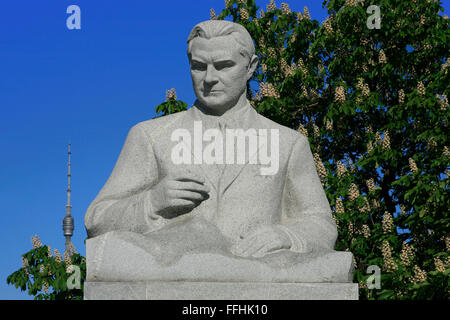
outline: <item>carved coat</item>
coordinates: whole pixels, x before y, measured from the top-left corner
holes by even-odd
[[[201,111],[196,103],[186,111],[139,123],[131,129],[112,173],[106,183],[88,209],[85,218],[85,224],[89,237],[94,237],[113,230],[122,230],[145,234],[158,230],[176,221],[199,215],[211,222],[233,243],[246,233],[263,225],[278,225],[287,233],[292,243],[291,251],[306,252],[319,248],[333,249],[337,234],[336,226],[332,218],[329,204],[319,179],[307,139],[296,131],[278,124],[258,114],[247,101],[246,106],[238,110],[232,110],[219,117],[208,115]],[[269,166],[250,163],[246,157],[246,164],[225,164],[222,172],[220,164],[174,164],[171,157],[173,147],[180,142],[170,140],[175,129],[185,128],[194,136],[194,121],[202,121],[203,130],[225,126],[226,128],[255,129],[259,139],[261,129],[277,129],[279,133],[279,167],[277,173],[272,175],[261,175],[260,168]],[[166,219],[154,213],[149,198],[153,186],[171,170],[189,170],[204,177],[211,190],[209,197],[189,213],[172,219]]]

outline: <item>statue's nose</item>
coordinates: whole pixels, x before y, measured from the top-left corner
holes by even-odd
[[[217,71],[212,65],[208,65],[207,68],[205,77],[204,81],[207,86],[210,87],[214,85],[214,84],[218,82]]]

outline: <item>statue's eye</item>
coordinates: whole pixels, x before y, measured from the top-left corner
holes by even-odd
[[[223,62],[217,63],[214,65],[216,70],[221,70],[229,68],[233,66],[234,64],[232,62],[226,61],[227,62]]]
[[[191,69],[194,70],[202,71],[206,70],[206,66],[205,64],[193,62],[191,65]]]

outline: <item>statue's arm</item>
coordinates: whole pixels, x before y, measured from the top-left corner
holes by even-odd
[[[88,209],[85,216],[85,224],[89,238],[114,230],[122,230],[140,233],[146,233],[159,228],[164,223],[163,218],[153,213],[150,198],[151,187],[158,181],[158,168],[150,138],[143,129],[141,123],[131,128],[113,171],[106,183]]]
[[[283,192],[282,215],[282,227],[286,232],[291,240],[292,245],[291,250],[298,252],[307,252],[318,248],[333,249],[337,236],[337,228],[332,218],[329,204],[318,176],[308,141],[304,136],[299,136],[292,150],[289,160],[285,184]]]

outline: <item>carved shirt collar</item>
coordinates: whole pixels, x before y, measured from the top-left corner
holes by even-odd
[[[228,111],[220,116],[207,114],[202,110],[197,101],[194,104],[191,109],[192,115],[195,121],[202,121],[204,125],[208,128],[213,128],[226,126],[228,128],[237,128],[247,129],[253,126],[256,112],[247,100],[245,104],[237,109],[233,108]]]

